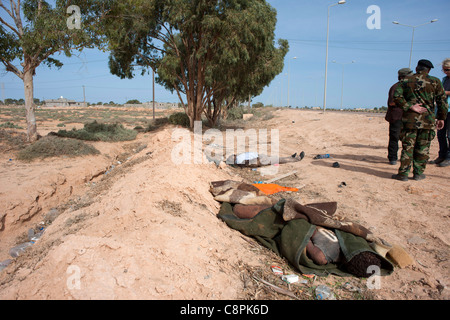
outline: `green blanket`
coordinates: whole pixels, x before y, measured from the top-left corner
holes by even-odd
[[[342,266],[331,263],[324,265],[317,265],[307,256],[305,248],[316,228],[316,226],[304,219],[295,219],[288,221],[283,220],[283,211],[286,200],[282,199],[273,206],[260,212],[254,217],[250,219],[240,219],[233,212],[233,205],[226,202],[222,203],[218,216],[221,219],[231,228],[237,230],[246,235],[253,237],[263,245],[272,250],[279,255],[284,257],[296,268],[301,272],[305,274],[315,274],[321,276],[325,276],[329,274],[334,274],[342,276],[349,276],[351,275],[340,267]],[[393,270],[393,265],[386,259],[374,251],[370,246],[367,240],[363,238],[342,230],[334,229],[343,255],[346,261],[350,261],[354,257],[360,253],[366,251],[374,253],[382,262],[382,274],[390,274]]]

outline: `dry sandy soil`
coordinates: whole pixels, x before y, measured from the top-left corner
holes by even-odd
[[[430,165],[426,168],[426,180],[402,182],[390,179],[399,167],[388,165],[387,158],[388,126],[382,114],[274,109],[272,119],[243,122],[247,129],[279,129],[281,157],[305,150],[306,157],[300,162],[280,165],[271,175],[266,166],[257,171],[229,167],[219,168],[213,163],[189,164],[175,164],[171,159],[172,150],[182,142],[172,138],[175,127],[168,125],[157,131],[139,134],[135,141],[120,143],[92,143],[102,154],[77,158],[59,158],[40,160],[29,163],[16,160],[13,151],[0,154],[0,192],[1,240],[0,261],[13,260],[0,274],[0,299],[217,299],[314,299],[314,288],[319,284],[327,284],[339,299],[448,300],[449,296],[449,213],[450,169]],[[415,260],[414,265],[396,269],[391,275],[382,277],[379,288],[369,290],[365,279],[332,276],[307,278],[298,273],[307,282],[288,286],[272,273],[270,266],[276,263],[289,273],[297,273],[284,260],[249,238],[230,228],[216,216],[220,205],[209,192],[209,182],[230,179],[249,182],[267,180],[295,170],[295,174],[276,182],[281,185],[300,188],[299,192],[278,194],[277,197],[293,197],[302,203],[337,201],[339,213],[364,225],[389,242],[401,245]],[[9,249],[26,241],[29,228],[38,232],[42,227],[45,233],[18,258],[10,258]],[[43,135],[58,129],[54,123],[47,126],[40,123],[39,131]],[[431,150],[431,159],[437,157],[438,145],[434,139]],[[329,153],[332,158],[317,160],[313,156]],[[274,292],[262,279],[285,291]],[[333,162],[339,162],[339,169],[332,166]]]

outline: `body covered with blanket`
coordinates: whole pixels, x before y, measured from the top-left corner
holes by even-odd
[[[388,245],[382,239],[378,238],[366,228],[356,223],[335,216],[337,202],[328,202],[303,205],[293,199],[269,200],[260,193],[258,189],[246,184],[227,181],[212,182],[210,192],[222,202],[218,217],[224,221],[228,226],[258,240],[261,244],[287,259],[293,266],[303,273],[323,276],[331,273],[344,276],[352,275],[367,277],[373,273],[373,266],[377,266],[382,273],[389,274],[393,271],[393,265],[381,254],[374,250],[374,244]],[[233,197],[223,197],[234,193],[231,189],[245,191],[243,194],[235,192]],[[238,194],[243,195],[243,202],[240,201]]]

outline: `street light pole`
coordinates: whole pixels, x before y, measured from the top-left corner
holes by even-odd
[[[347,2],[344,0],[340,0],[339,2],[328,6],[327,23],[327,30],[326,49],[325,73],[324,92],[324,100],[323,105],[324,113],[326,108],[327,88],[327,82],[328,62],[328,52],[329,32],[329,28],[330,12],[330,8],[337,5],[341,4],[345,4]]]
[[[152,101],[153,117],[154,122],[155,120],[155,73],[153,69],[152,70]]]
[[[342,66],[342,78],[341,95],[341,110],[343,107],[343,100],[344,84],[344,66],[347,64],[352,64],[356,62],[354,60],[348,63],[340,63],[335,61],[331,61],[334,63],[343,65]]]
[[[430,21],[419,25],[414,26],[402,24],[397,21],[393,21],[393,25],[394,24],[400,25],[412,28],[412,36],[410,53],[409,66],[410,69],[411,67],[412,55],[414,39],[415,28],[432,23],[439,21],[437,20],[439,19],[434,19]]]
[[[289,60],[288,81],[288,109],[290,106],[290,74],[291,66],[290,68],[291,63],[291,60],[296,59],[298,58],[296,57],[294,57]]]

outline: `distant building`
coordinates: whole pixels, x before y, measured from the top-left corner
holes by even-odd
[[[155,100],[155,108],[158,109],[166,109],[179,108],[178,103],[170,103],[156,102]],[[144,102],[146,103],[136,104],[124,104],[124,107],[130,108],[134,107],[143,108],[152,108],[153,106],[153,102]]]
[[[61,96],[59,99],[53,99],[45,100],[44,103],[46,107],[69,107],[73,106],[78,107],[85,107],[86,105],[86,103],[82,102],[77,102],[74,100],[70,100]]]

